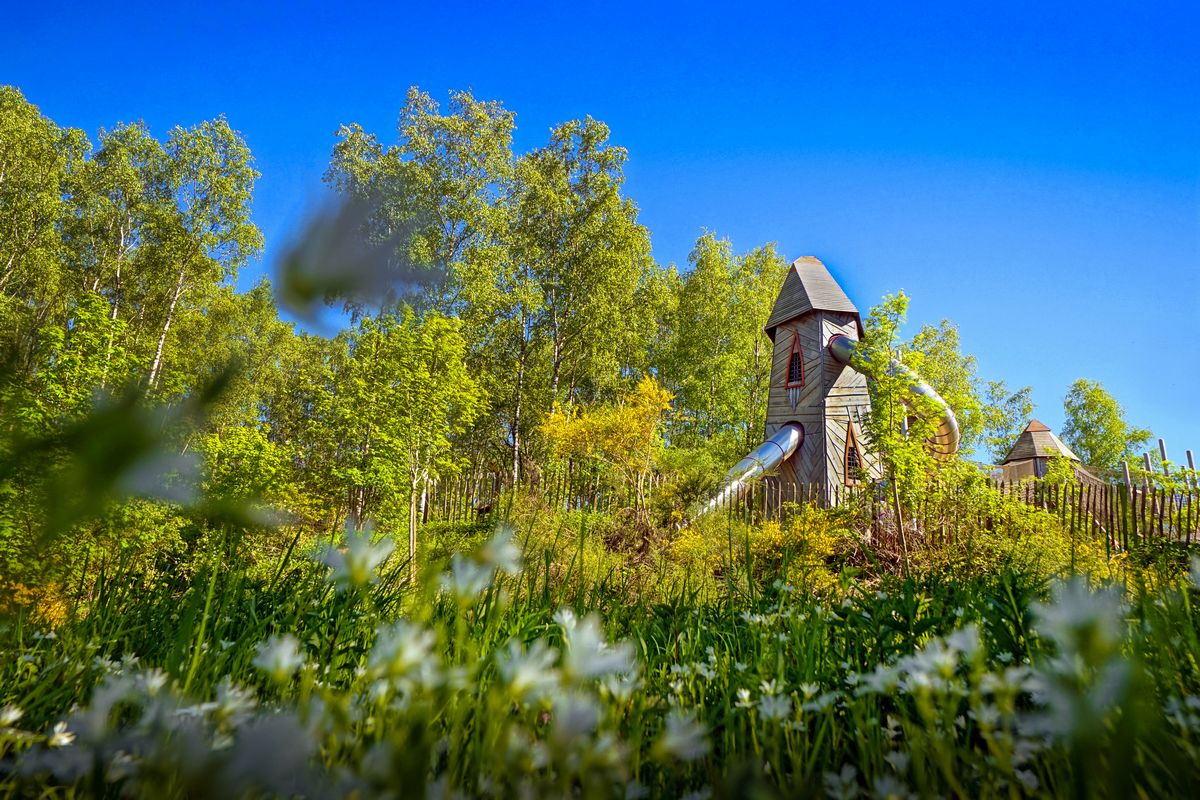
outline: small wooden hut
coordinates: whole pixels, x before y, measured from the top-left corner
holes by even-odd
[[[764,330],[773,343],[773,359],[764,438],[769,438],[789,422],[804,427],[804,438],[797,452],[780,466],[778,479],[782,484],[820,485],[823,503],[831,503],[844,493],[844,487],[856,485],[861,468],[873,474],[878,469],[875,457],[863,445],[862,421],[870,406],[866,377],[834,359],[827,347],[830,338],[841,333],[856,341],[864,334],[860,314],[822,262],[814,257],[801,257],[791,265]]]
[[[1027,478],[1043,478],[1047,473],[1050,459],[1056,457],[1065,457],[1073,462],[1078,477],[1095,480],[1084,468],[1080,459],[1044,424],[1034,418],[1024,429],[1000,465],[1003,481],[1015,483]]]

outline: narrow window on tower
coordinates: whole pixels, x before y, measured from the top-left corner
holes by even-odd
[[[787,371],[785,383],[785,388],[790,405],[793,411],[796,409],[805,377],[804,372],[803,353],[800,343],[800,335],[797,331],[794,335],[787,364]]]
[[[844,484],[849,485],[857,485],[861,482],[859,478],[863,465],[861,451],[856,435],[853,420],[848,420],[844,460]]]
[[[789,357],[788,364],[787,378],[785,384],[786,388],[799,388],[803,386],[805,381],[803,354],[801,346],[799,332],[794,335]]]

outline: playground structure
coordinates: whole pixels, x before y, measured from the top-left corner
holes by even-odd
[[[862,422],[870,407],[868,376],[851,366],[863,329],[860,313],[821,261],[813,257],[801,257],[791,265],[764,330],[774,345],[764,442],[731,468],[715,492],[688,513],[689,522],[731,503],[766,475],[775,475],[781,486],[817,486],[817,499],[824,505],[834,505],[843,488],[882,477],[878,461],[861,443]],[[925,442],[931,453],[940,460],[951,457],[959,447],[959,431],[955,415],[947,403],[914,372],[895,358],[876,368],[868,359],[857,359],[867,372],[902,379],[907,387],[906,404],[917,415],[934,414],[935,431]]]

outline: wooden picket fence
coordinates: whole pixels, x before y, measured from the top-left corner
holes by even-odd
[[[1093,480],[1053,484],[1037,481],[1014,483],[991,481],[992,488],[1009,497],[1057,516],[1070,535],[1103,538],[1110,551],[1124,551],[1140,542],[1177,542],[1189,545],[1200,536],[1200,487],[1184,473],[1181,480],[1108,482]],[[513,483],[499,473],[480,473],[431,484],[426,493],[420,516],[426,522],[440,521],[457,522],[508,515],[519,496],[555,510],[612,513],[619,510],[651,507],[664,479],[656,474],[646,478],[640,494],[635,485],[614,489],[589,476],[567,474]],[[771,477],[750,486],[720,511],[730,518],[748,521],[785,520],[813,506],[838,506],[852,510],[875,529],[885,524],[894,507],[888,493],[876,485],[838,486],[784,484]],[[1006,521],[956,499],[953,492],[933,492],[915,508],[905,510],[908,526],[926,536],[957,540],[977,529],[993,529]]]
[[[623,508],[638,508],[646,505],[663,484],[663,476],[656,474],[645,476],[640,496],[636,484],[614,488],[603,484],[595,475],[568,473],[523,479],[514,486],[509,475],[489,472],[472,474],[432,483],[427,492],[421,514],[424,522],[437,521],[459,522],[482,518],[495,512],[508,513],[517,496],[535,497],[547,507],[556,510],[610,513]]]
[[[1014,485],[998,484],[997,489],[1028,504],[1059,516],[1064,527],[1074,535],[1090,534],[1105,537],[1111,548],[1125,551],[1138,542],[1170,541],[1191,544],[1200,529],[1200,492],[1189,481],[1170,486],[1155,486],[1148,481],[1141,484],[1077,482],[1051,485],[1028,482]]]

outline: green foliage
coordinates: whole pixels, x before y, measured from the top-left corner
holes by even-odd
[[[645,321],[654,319],[648,232],[637,222],[636,206],[621,194],[626,152],[610,143],[608,127],[592,118],[567,122],[552,130],[548,144],[516,159],[510,150],[514,116],[498,103],[479,101],[467,92],[454,93],[446,110],[414,88],[401,112],[398,144],[387,148],[356,125],[342,128],[327,180],[342,193],[370,200],[369,230],[376,240],[390,243],[393,262],[445,269],[446,279],[428,289],[418,308],[430,307],[461,318],[469,339],[468,365],[491,400],[492,415],[481,418],[471,436],[481,450],[507,452],[512,477],[519,475],[542,416],[556,404],[604,399],[627,387],[626,377],[647,372],[646,339],[656,333]],[[395,237],[405,226],[414,228],[412,235]]]
[[[969,463],[934,466],[921,444],[927,423],[907,405],[906,379],[885,367],[898,349],[958,410],[969,445],[1002,449],[1030,411],[1029,392],[981,382],[951,323],[926,328],[901,348],[902,294],[872,311],[857,366],[875,376],[867,436],[886,464],[888,484],[864,487],[841,510],[786,509],[786,519],[714,514],[681,531],[677,519],[762,432],[771,350],[761,330],[787,266],[770,245],[740,256],[710,233],[698,240],[687,275],[654,264],[634,203],[623,194],[626,154],[591,117],[555,126],[543,148],[512,154],[513,113],[460,92],[443,109],[418,90],[409,91],[394,147],[351,125],[339,131],[328,180],[349,202],[312,224],[280,271],[280,298],[309,320],[323,301],[347,302],[352,322],[331,339],[299,332],[280,320],[269,284],[236,293],[232,278],[262,242],[248,214],[256,170],[243,140],[222,118],[157,139],[140,123],[100,132],[94,150],[82,133],[59,128],[13,89],[0,89],[0,595],[0,794],[158,796],[455,792],[512,796],[811,795],[815,793],[944,796],[1195,794],[1199,647],[1192,589],[1179,584],[1190,551],[1175,541],[1114,554],[1104,537],[1076,534],[1059,513],[1000,496]],[[459,475],[532,476],[530,489],[505,489],[472,521],[419,523],[432,489]],[[629,508],[583,511],[577,487],[553,494],[564,474],[584,474],[611,497],[637,483]],[[1073,572],[1132,585],[1126,598],[1073,585],[1046,602],[1048,579]],[[1039,490],[1071,476],[1057,464]]]
[[[851,366],[869,376],[871,407],[864,421],[864,432],[869,446],[884,466],[886,478],[892,487],[896,503],[908,509],[914,506],[926,488],[935,468],[935,462],[923,444],[933,430],[936,408],[910,408],[912,398],[908,390],[910,379],[903,372],[887,368],[898,344],[898,333],[906,314],[909,299],[902,293],[885,297],[882,303],[872,308],[864,324],[864,338],[856,350]]]
[[[983,443],[987,450],[991,463],[998,464],[1006,457],[1033,413],[1034,405],[1031,398],[1032,387],[1026,386],[1011,393],[1003,381],[988,381],[982,409],[984,420],[984,436]]]
[[[665,383],[677,399],[678,413],[669,438],[674,445],[692,449],[705,442],[726,460],[734,460],[760,439],[763,428],[770,376],[772,349],[763,329],[788,267],[771,244],[735,258],[730,243],[708,232],[699,238],[690,256],[691,270],[677,285],[677,299],[672,305],[671,345],[658,367]]]
[[[1119,468],[1120,462],[1134,455],[1138,449],[1151,440],[1151,431],[1133,426],[1125,420],[1125,412],[1116,399],[1098,382],[1079,378],[1072,384],[1064,400],[1065,421],[1062,430],[1062,439],[1085,464],[1102,469],[1115,470]]]
[[[925,325],[906,343],[899,347],[905,363],[938,392],[955,412],[961,434],[960,453],[986,455],[994,464],[1002,460],[1031,416],[1034,407],[1031,399],[1032,387],[1027,386],[1011,392],[1003,381],[984,381],[978,376],[975,357],[962,353],[958,328],[948,320],[942,320],[937,327]]]
[[[383,540],[279,564],[280,580],[254,578],[218,548],[200,555],[207,566],[188,576],[150,582],[125,570],[101,583],[87,616],[69,613],[53,633],[23,622],[0,629],[0,647],[16,657],[0,660],[0,784],[7,792],[53,796],[109,791],[139,796],[250,795],[356,791],[367,794],[437,789],[519,791],[527,797],[626,796],[630,786],[659,797],[697,791],[723,796],[792,796],[820,792],[1016,797],[1072,794],[1093,798],[1155,792],[1189,797],[1197,789],[1194,709],[1200,636],[1190,582],[1124,592],[1118,585],[1054,584],[1015,570],[949,579],[935,574],[863,585],[827,572],[832,517],[817,512],[789,529],[765,527],[751,544],[763,577],[788,574],[757,592],[708,603],[686,584],[668,590],[660,603],[638,598],[576,558],[590,545],[545,550],[544,513],[505,536],[471,525],[439,536],[478,544],[407,583]],[[827,576],[823,593],[806,591],[817,575]]]
[[[541,430],[557,459],[568,464],[573,461],[596,466],[606,473],[607,483],[614,486],[636,485],[639,504],[644,495],[645,483],[654,465],[663,443],[663,424],[669,412],[671,397],[652,377],[642,379],[634,390],[614,405],[598,405],[584,411],[572,412],[557,408],[546,417]]]

